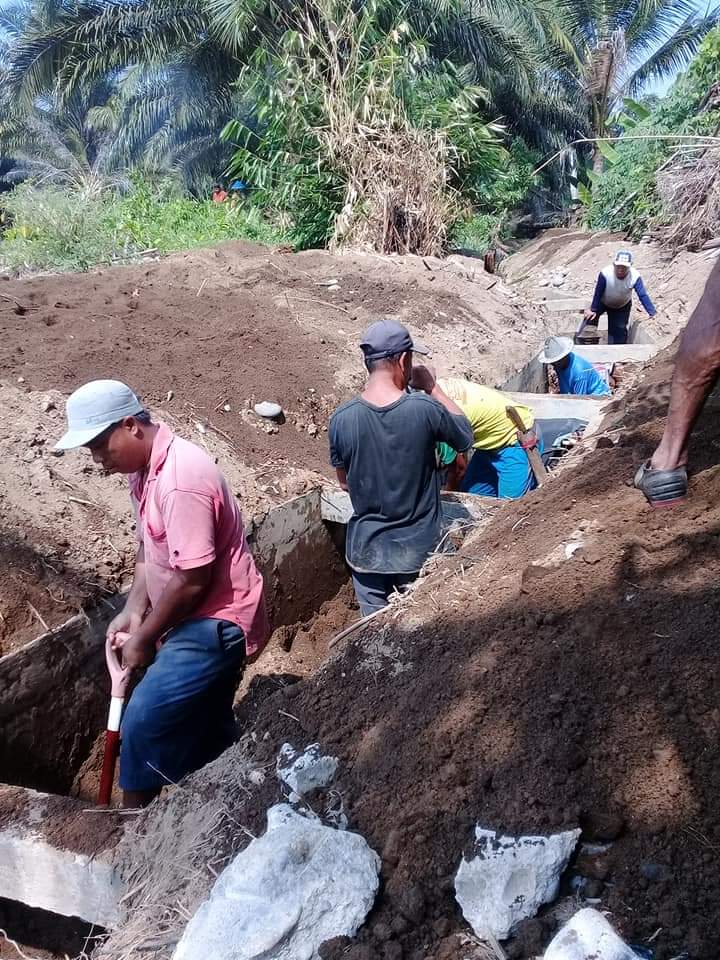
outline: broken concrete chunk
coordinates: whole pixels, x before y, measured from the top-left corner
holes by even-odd
[[[574,915],[570,921],[564,925],[549,945],[543,956],[543,960],[638,960],[637,954],[623,942],[603,915],[593,908],[584,908]]]
[[[560,877],[566,867],[580,835],[580,829],[555,834],[548,837],[530,836],[515,838],[497,835],[495,831],[486,829],[478,825],[476,829],[475,855],[469,860],[463,858],[455,878],[456,899],[476,935],[482,939],[489,934],[498,939],[508,938],[517,922],[535,916],[542,904],[552,901],[557,895]]]
[[[320,945],[327,940],[340,936],[354,936],[373,905],[378,887],[379,858],[359,834],[341,832],[298,814],[288,805],[278,805],[269,809],[267,832],[238,854],[217,880],[207,901],[203,903],[189,923],[173,955],[173,960],[195,960],[209,956],[216,960],[250,960],[271,957],[275,960],[310,960],[317,957]]]
[[[282,407],[277,403],[268,401],[265,401],[255,404],[254,409],[255,413],[259,416],[268,419],[275,419],[280,417],[282,413]]]
[[[327,788],[334,779],[339,762],[335,757],[322,755],[319,743],[309,745],[304,752],[297,751],[288,743],[284,743],[280,750],[277,761],[276,770],[278,778],[297,794],[304,796],[315,790]]]

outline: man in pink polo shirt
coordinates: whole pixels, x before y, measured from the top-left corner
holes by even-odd
[[[134,579],[124,607],[108,626],[108,640],[121,656],[125,670],[148,667],[127,705],[121,728],[120,780],[125,807],[143,806],[152,800],[166,783],[173,783],[216,757],[236,739],[232,702],[246,659],[260,651],[269,634],[262,581],[247,544],[239,507],[219,469],[203,449],[177,436],[164,423],[154,423],[134,393],[119,381],[101,380],[88,383],[74,392],[67,401],[68,431],[56,445],[59,450],[85,446],[107,472],[127,474],[137,521],[138,548]]]

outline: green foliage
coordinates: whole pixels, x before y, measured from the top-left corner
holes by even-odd
[[[486,96],[448,63],[431,63],[426,46],[403,18],[408,11],[400,7],[397,20],[383,24],[388,15],[387,0],[372,0],[356,10],[337,0],[308,0],[306,20],[287,30],[274,44],[269,33],[238,81],[249,100],[256,104],[254,122],[232,121],[222,135],[237,146],[229,170],[263,189],[294,220],[293,236],[297,246],[326,244],[331,239],[341,243],[364,219],[373,232],[373,215],[387,221],[386,239],[394,231],[389,205],[377,200],[381,192],[392,206],[418,176],[417,163],[428,167],[426,203],[449,207],[460,190],[470,199],[495,175],[507,156],[499,141],[503,128],[485,121],[479,109]],[[413,216],[424,215],[422,204],[412,202]]]
[[[677,80],[670,92],[643,116],[631,104],[631,111],[640,121],[629,124],[624,116],[619,123],[631,138],[648,137],[647,139],[624,139],[615,144],[616,160],[593,185],[592,198],[588,212],[588,225],[598,229],[628,230],[635,236],[641,235],[654,225],[662,223],[667,215],[657,190],[656,173],[661,166],[676,151],[678,139],[652,139],[653,135],[676,135],[679,139],[682,134],[712,135],[720,122],[720,113],[716,110],[700,110],[710,87],[720,80],[720,28],[716,28],[704,40],[697,56],[686,73]]]
[[[243,239],[261,243],[276,243],[285,239],[282,231],[268,220],[259,206],[249,201],[233,207],[195,200],[179,195],[174,187],[166,184],[153,188],[140,181],[126,197],[110,194],[91,196],[81,191],[71,191],[50,187],[39,188],[27,183],[2,196],[2,205],[12,224],[0,240],[0,268],[16,272],[35,270],[85,270],[96,264],[132,258],[149,249],[164,253],[236,239]]]
[[[486,213],[482,214],[478,213],[458,220],[453,226],[450,236],[451,246],[457,249],[469,250],[482,253],[496,244],[502,232],[503,220],[502,215]]]
[[[538,161],[538,156],[519,139],[515,139],[498,165],[493,169],[478,177],[471,187],[466,185],[462,195],[471,197],[474,201],[472,212],[460,217],[454,224],[450,233],[451,246],[482,252],[496,244],[506,233],[506,221],[508,212],[519,207],[537,181],[532,172]]]

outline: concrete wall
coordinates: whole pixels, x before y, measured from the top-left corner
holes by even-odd
[[[443,493],[442,498],[442,505],[444,518],[446,522],[471,520],[476,521],[489,520],[493,511],[497,509],[502,504],[497,499],[460,493]],[[322,513],[323,519],[329,522],[346,524],[352,515],[352,505],[348,493],[337,488],[331,487],[325,487],[322,491]]]
[[[500,386],[503,391],[511,391],[542,394],[548,391],[547,367],[541,363],[536,355],[519,371]]]
[[[316,489],[302,496],[275,507],[262,517],[254,518],[248,528],[248,539],[259,567],[265,579],[266,593],[273,627],[308,620],[324,601],[334,597],[349,575],[342,556],[322,518],[320,489]]]
[[[106,625],[122,601],[116,600],[111,609],[103,606],[93,613],[90,620],[83,616],[76,616],[59,628],[41,636],[20,650],[0,658],[0,782],[24,785],[55,792],[66,792],[70,788],[75,772],[86,757],[99,732],[104,728],[109,692],[104,656],[104,637]]]
[[[555,419],[566,418],[583,420],[592,423],[600,418],[603,407],[607,402],[609,398],[605,397],[580,397],[556,394],[539,394],[515,392],[509,392],[508,396],[517,403],[524,405],[530,408],[537,419]]]
[[[110,929],[119,923],[119,900],[125,890],[112,865],[112,845],[117,836],[96,821],[113,815],[84,812],[82,804],[68,799],[14,787],[0,787],[0,808],[3,814],[0,824],[0,897],[64,916],[79,917],[86,922]],[[100,846],[92,842],[91,837],[100,838]]]

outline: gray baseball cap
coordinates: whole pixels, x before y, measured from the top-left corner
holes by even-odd
[[[412,338],[407,328],[397,321],[385,318],[375,322],[366,330],[360,344],[366,360],[377,360],[411,351],[421,355],[430,356],[430,350],[421,342]]]
[[[72,449],[89,443],[104,431],[124,418],[143,412],[144,406],[135,394],[127,385],[115,380],[94,380],[73,391],[66,403],[66,411],[68,430],[55,445],[55,449]]]

